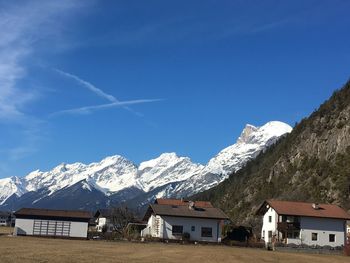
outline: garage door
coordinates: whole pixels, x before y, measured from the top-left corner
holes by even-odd
[[[64,221],[46,220],[34,220],[33,233],[33,235],[48,236],[63,236],[69,237],[71,222]]]

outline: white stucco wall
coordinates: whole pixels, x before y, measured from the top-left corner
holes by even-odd
[[[278,215],[274,209],[270,207],[263,217],[263,224],[261,234],[261,238],[266,242],[271,242],[268,237],[268,232],[271,231],[272,231],[272,236],[276,234],[277,234],[277,229]],[[271,215],[271,222],[269,222],[269,218]]]
[[[141,231],[141,236],[144,237],[149,236],[153,237],[157,237],[159,238],[161,237],[159,233],[158,236],[155,229],[155,221],[156,217],[153,213],[149,218],[147,223],[147,227]],[[159,219],[159,216],[158,217]]]
[[[190,235],[190,240],[196,241],[215,242],[221,242],[221,231],[220,220],[214,219],[187,218],[183,217],[173,217],[163,216],[162,218],[161,231],[161,235],[166,239],[177,239],[180,237],[172,234],[172,225],[183,225],[183,233],[188,232]],[[212,228],[212,237],[201,237],[201,227],[208,227]],[[194,231],[191,230],[192,226],[194,226]]]
[[[107,232],[112,232],[113,230],[113,224],[112,224],[110,219],[103,217],[98,217],[96,221],[96,229],[98,232],[102,232],[104,225],[107,225]]]
[[[24,219],[16,218],[15,222],[15,226],[14,235],[33,235],[34,219]],[[70,228],[69,237],[84,238],[88,237],[87,236],[88,226],[88,222],[70,222]],[[51,221],[55,222],[53,221],[55,220],[50,220]]]
[[[22,219],[16,218],[15,222],[15,226],[14,235],[33,235],[33,228],[34,220],[32,219]]]
[[[301,230],[300,234],[301,242],[308,245],[331,246],[340,246],[344,245],[345,239],[345,221],[337,219],[318,218],[306,217],[301,217],[300,220]],[[335,242],[329,242],[329,235],[334,233],[335,237]],[[312,241],[312,233],[317,233],[317,241]]]
[[[183,236],[179,235],[172,235],[172,225],[179,225],[183,226],[183,233],[188,232],[190,235],[190,240],[194,241],[215,242],[221,242],[221,231],[220,220],[214,219],[210,219],[190,218],[182,217],[158,216],[152,215],[148,220],[147,227],[141,231],[141,236],[145,237],[147,235],[160,238],[167,239],[179,239]],[[212,237],[201,237],[201,227],[212,227]],[[157,233],[156,225],[159,224],[159,230]],[[194,231],[192,231],[192,226],[194,226]]]
[[[70,233],[70,237],[83,238],[87,238],[88,224],[87,222],[71,222]]]

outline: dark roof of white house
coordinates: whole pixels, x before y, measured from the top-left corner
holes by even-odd
[[[95,212],[94,216],[95,218],[100,217],[109,218],[111,217],[111,213],[112,213],[111,209],[99,209]]]
[[[214,219],[229,219],[227,215],[223,211],[218,208],[213,207],[211,204],[205,203],[205,207],[201,207],[196,204],[195,206],[196,202],[187,201],[186,205],[181,203],[177,204],[159,204],[158,202],[154,204],[150,204],[143,219],[145,221],[147,221],[149,217],[153,214],[164,216],[183,217],[197,218]],[[169,203],[177,203],[173,201]],[[167,202],[162,202],[165,203]]]

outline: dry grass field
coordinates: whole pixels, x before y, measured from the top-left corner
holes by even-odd
[[[13,263],[18,262],[24,263],[29,262],[97,262],[140,262],[144,263],[151,262],[233,262],[304,262],[331,263],[349,262],[350,257],[339,256],[317,255],[313,255],[293,253],[272,252],[263,250],[210,245],[186,245],[174,244],[152,243],[109,242],[101,241],[69,240],[28,237],[15,237],[4,235],[0,235],[0,262],[5,263],[9,262]]]

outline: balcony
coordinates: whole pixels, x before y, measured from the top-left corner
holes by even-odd
[[[300,230],[300,222],[278,222],[277,225],[277,230],[280,232],[284,232],[291,231]]]

